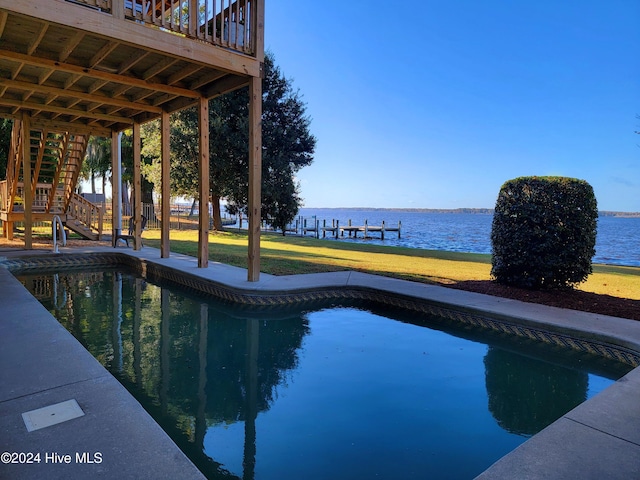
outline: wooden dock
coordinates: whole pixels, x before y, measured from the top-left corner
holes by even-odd
[[[332,221],[332,226],[327,226],[325,221],[322,227],[319,227],[323,234],[323,238],[326,238],[327,232],[331,233],[336,239],[339,235],[344,237],[346,231],[348,237],[357,238],[359,232],[363,233],[363,238],[367,239],[371,238],[370,233],[379,234],[381,240],[385,240],[385,234],[389,232],[397,233],[399,240],[401,237],[401,223],[399,220],[397,227],[386,226],[384,220],[380,226],[368,225],[368,221],[365,220],[364,225],[356,226],[353,225],[350,219],[347,226],[340,226],[338,221]]]

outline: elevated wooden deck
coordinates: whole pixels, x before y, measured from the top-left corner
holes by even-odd
[[[0,6],[0,116],[18,118],[21,111],[29,111],[32,127],[65,129],[73,132],[109,136],[112,130],[119,131],[160,116],[163,111],[171,112],[196,104],[199,97],[211,98],[248,84],[250,76],[260,77],[261,58],[257,53],[262,47],[256,33],[262,26],[257,0],[191,0],[187,2],[147,0],[13,0]]]
[[[264,53],[264,0],[12,0],[0,2],[0,117],[16,120],[9,161],[12,176],[3,187],[0,217],[14,222],[19,216],[25,223],[25,248],[31,248],[31,226],[34,216],[53,214],[52,200],[44,212],[38,211],[38,184],[48,184],[50,196],[64,198],[65,205],[60,213],[67,214],[83,156],[72,176],[65,176],[63,164],[66,155],[48,156],[57,159],[53,178],[45,181],[39,170],[39,155],[49,155],[48,131],[63,137],[88,140],[89,135],[111,137],[114,211],[120,216],[120,169],[119,132],[130,129],[133,133],[133,204],[137,216],[141,212],[140,175],[140,124],[160,118],[162,141],[162,217],[169,217],[169,114],[188,107],[197,107],[199,123],[198,148],[200,198],[209,197],[208,100],[244,86],[249,86],[249,211],[250,231],[248,259],[249,281],[259,278],[259,255],[261,188],[261,82]],[[208,219],[206,211],[200,213],[198,267],[206,267],[208,263]],[[169,225],[162,227],[161,256],[169,256]],[[114,239],[119,234],[121,219],[114,217]],[[18,195],[18,183],[23,183],[23,193]],[[134,236],[139,239],[141,231],[137,228]]]

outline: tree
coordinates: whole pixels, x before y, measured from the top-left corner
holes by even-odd
[[[267,53],[265,60],[265,77],[263,81],[262,136],[262,183],[263,187],[262,217],[284,233],[286,226],[297,214],[301,201],[295,179],[296,171],[312,162],[316,139],[309,131],[310,120],[305,114],[305,106],[298,91],[293,90],[291,80],[285,78],[275,63],[273,54]],[[244,88],[212,99],[209,104],[210,145],[209,149],[211,198],[214,212],[214,228],[221,229],[220,200],[226,198],[230,213],[247,212],[249,154],[248,149],[248,90]],[[198,122],[196,109],[190,108],[173,114],[171,118],[171,192],[175,195],[183,195],[196,198],[198,194]],[[148,179],[159,178],[160,163],[159,128],[155,126],[144,132],[146,153],[154,164],[145,173]]]
[[[13,125],[13,121],[9,119],[0,119],[0,179],[6,178],[6,171],[11,140],[11,134]]]
[[[294,177],[299,169],[312,163],[316,139],[309,131],[310,119],[306,115],[306,107],[298,91],[293,90],[291,80],[286,78],[275,64],[273,53],[267,53],[264,64],[262,119],[262,177],[263,181],[262,218],[285,233],[286,225],[292,221],[302,203]],[[213,100],[210,110],[212,117],[212,147],[211,152],[212,173],[223,186],[223,195],[228,199],[231,209],[247,212],[248,172],[248,101],[247,90],[243,89]]]
[[[195,202],[199,201],[198,176],[198,120],[195,108],[187,108],[171,115],[170,124],[170,195],[175,196],[193,197],[192,214],[195,207]],[[141,169],[145,182],[155,188],[161,188],[161,148],[160,125],[159,121],[154,121],[143,125],[141,130],[142,142],[142,161]]]
[[[105,193],[106,180],[108,172],[111,170],[111,141],[107,138],[91,136],[89,140],[84,162],[82,168],[82,176],[84,179],[91,180],[92,193],[96,194],[95,177],[102,177],[102,192]]]

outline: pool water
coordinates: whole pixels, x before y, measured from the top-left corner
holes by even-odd
[[[238,306],[195,295],[177,287],[156,285],[128,273],[104,271],[20,276],[23,282],[73,335],[126,386],[208,478],[289,479],[378,479],[472,478],[534,434],[629,371],[631,367],[588,355],[468,328],[455,330],[441,319],[364,303],[312,304],[276,309]]]

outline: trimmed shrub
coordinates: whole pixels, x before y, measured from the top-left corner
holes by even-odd
[[[592,271],[591,259],[595,253],[595,245],[597,226],[597,204],[592,187],[583,180],[561,177],[522,177],[508,181],[502,186],[496,203],[491,236],[493,252],[491,275],[499,283],[529,288],[551,288],[572,287],[585,280]]]

